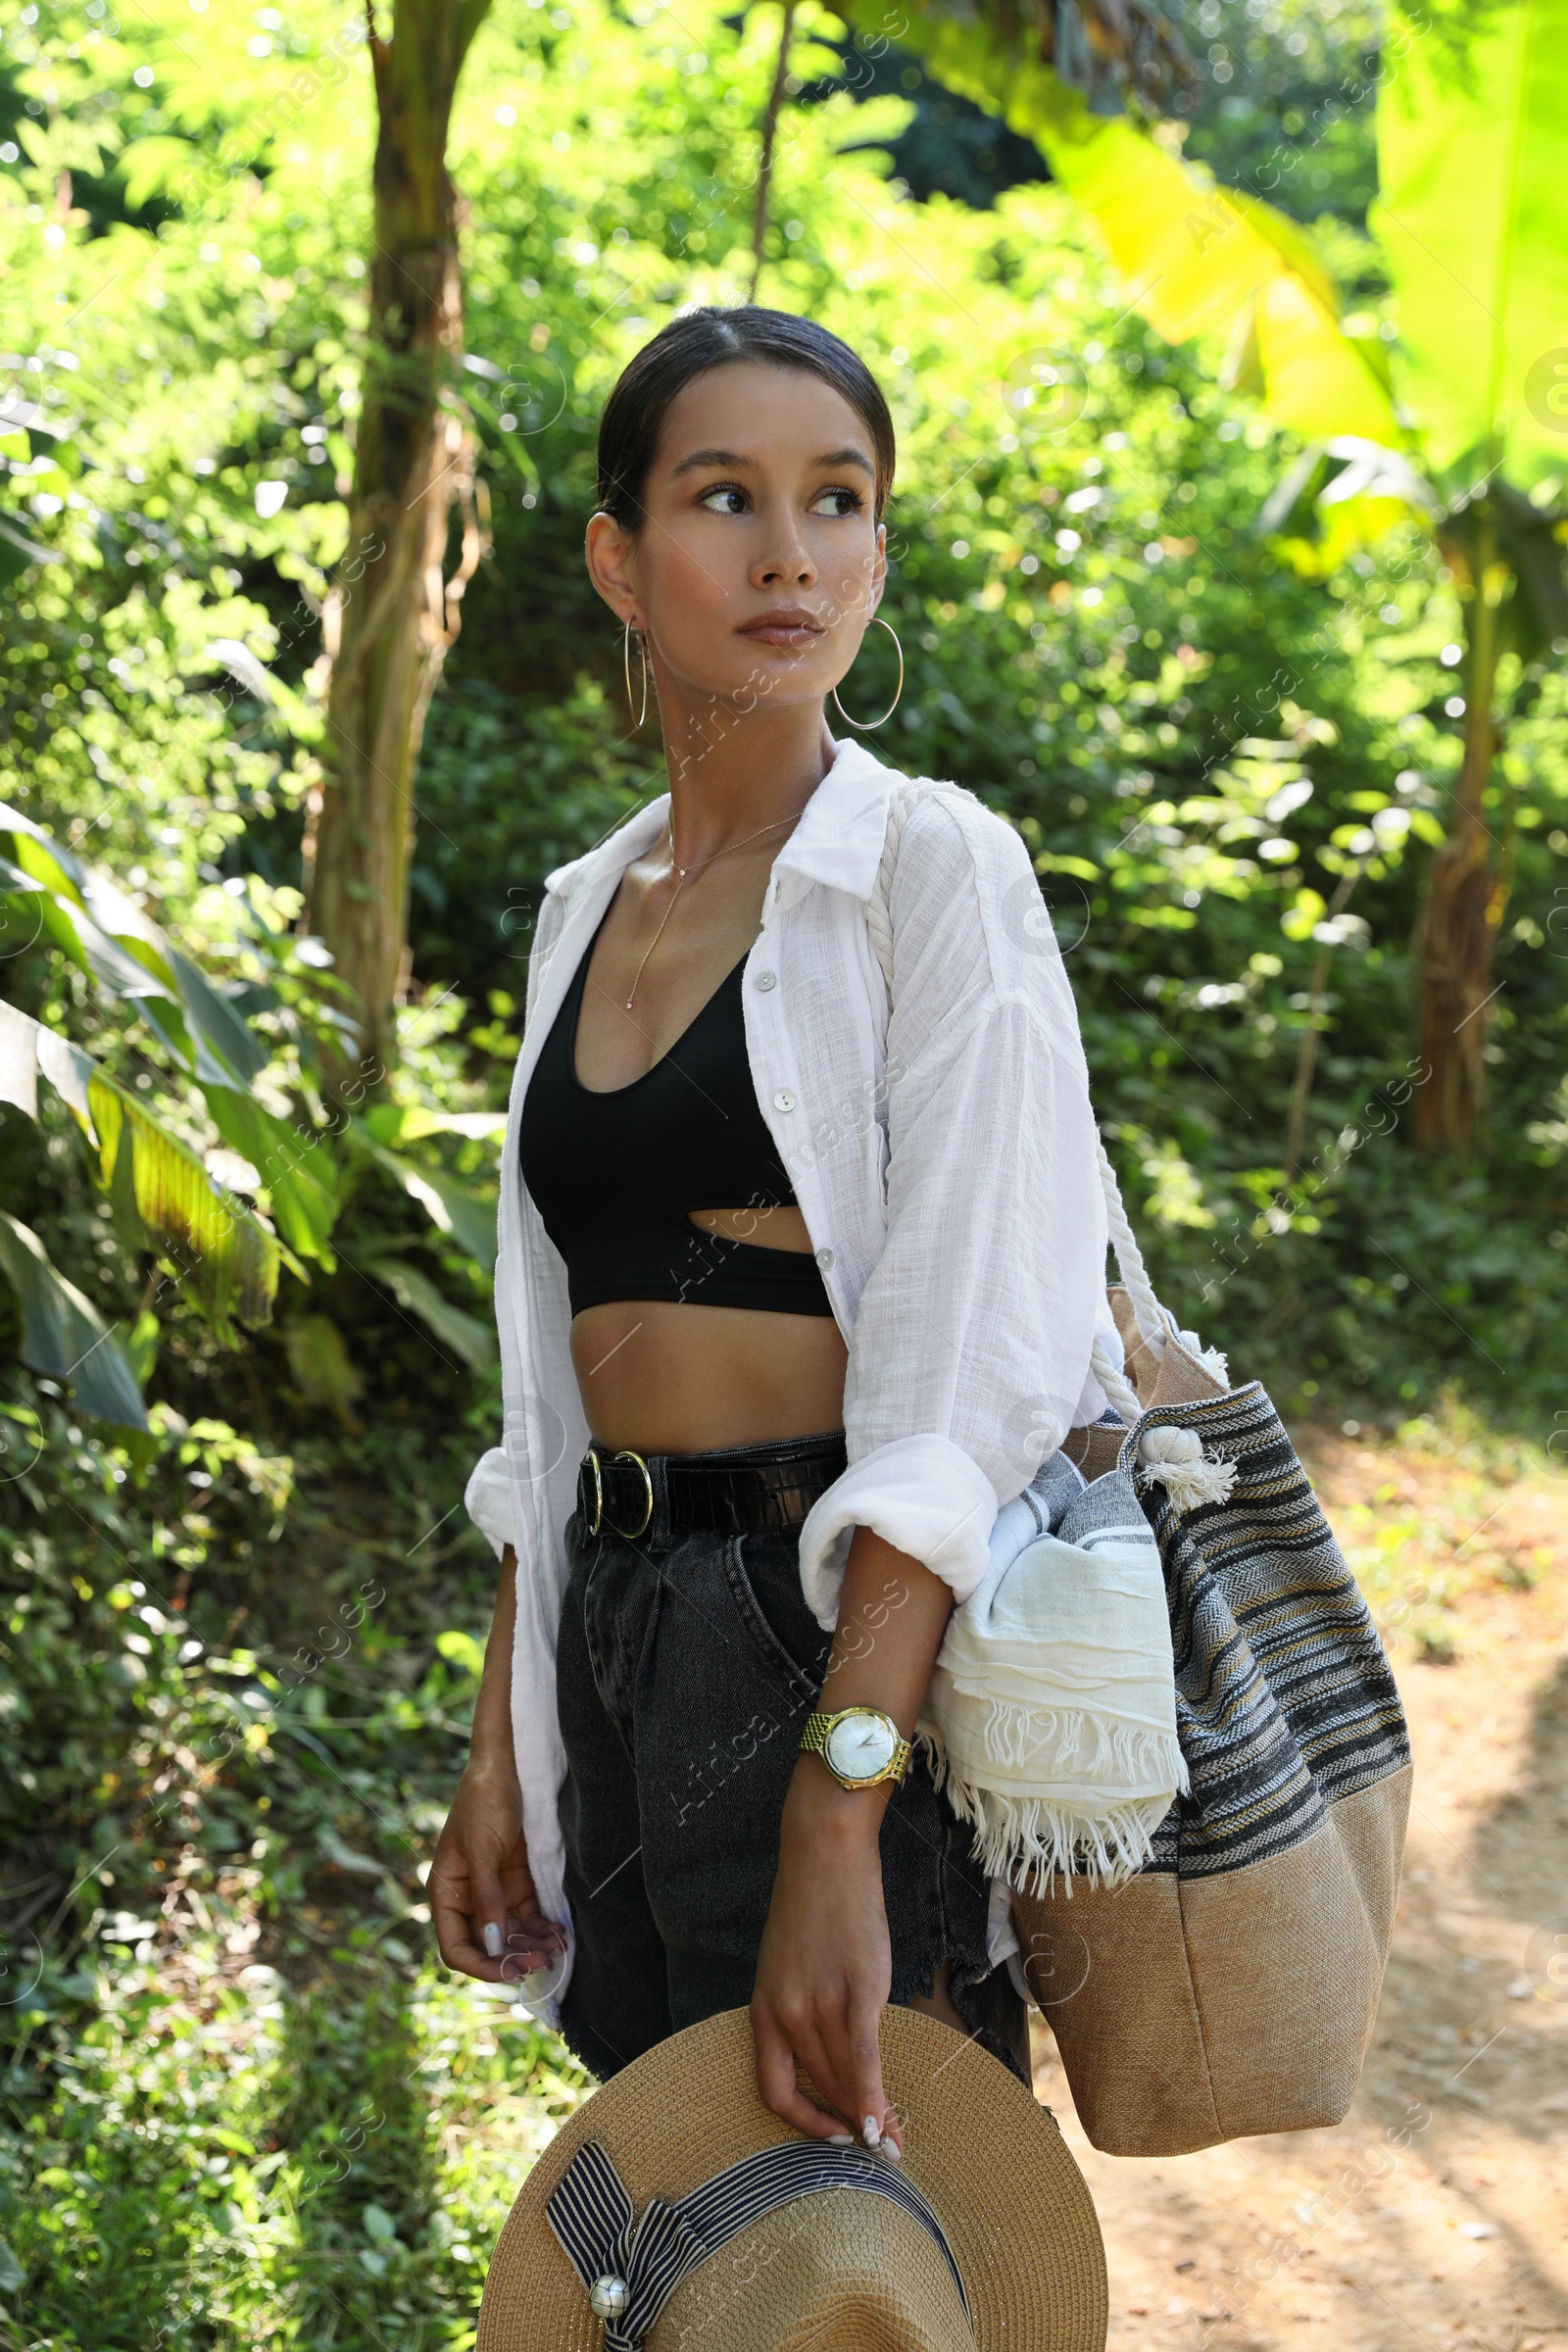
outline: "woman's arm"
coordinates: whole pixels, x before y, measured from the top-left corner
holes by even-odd
[[[483,1981],[513,1983],[553,1961],[563,1946],[562,1931],[540,1913],[527,1856],[511,1724],[511,1681],[515,1612],[515,1554],[509,1544],[504,1550],[497,1599],[474,1714],[468,1759],[436,1849],[427,1886],[440,1952],[447,1966]]]
[[[828,2137],[842,2130],[796,2087],[797,2060],[837,2113],[873,2146],[882,2133],[899,2149],[903,2131],[889,2108],[880,2071],[878,2021],[891,1987],[891,1951],[884,1905],[879,1833],[892,1785],[847,1791],[815,1753],[799,1758],[783,1815],[779,1864],[751,2004],[760,2093],[770,2110],[809,2136]],[[825,1713],[864,1704],[892,1715],[904,1737],[911,1737],[954,1601],[949,1584],[863,1526],[853,1537],[845,1575],[838,1625],[819,1705]]]
[[[887,1238],[858,1301],[844,1396],[849,1468],[810,1512],[800,1541],[803,1592],[821,1623],[837,1626],[823,1708],[872,1703],[911,1733],[949,1615],[981,1582],[996,1514],[1060,1443],[1084,1390],[1104,1279],[1105,1230],[1095,1127],[1072,999],[1027,852],[1018,835],[966,797],[931,796],[906,817],[887,907],[894,943],[887,1046]],[[849,2123],[883,2125],[876,2023],[892,1983],[878,1839],[888,1789],[844,1792],[817,1758],[801,1759],[785,1811],[779,1867],[752,2002],[761,2095],[775,2113],[813,2136],[833,2130],[794,2088],[795,2059]],[[844,1530],[855,1530],[841,1591],[837,1569]]]

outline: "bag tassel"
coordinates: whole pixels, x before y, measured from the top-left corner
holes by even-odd
[[[1182,1514],[1203,1505],[1222,1503],[1229,1499],[1237,1482],[1238,1468],[1233,1461],[1205,1453],[1199,1436],[1192,1429],[1162,1424],[1147,1430],[1138,1443],[1144,1482],[1160,1481],[1174,1509]]]

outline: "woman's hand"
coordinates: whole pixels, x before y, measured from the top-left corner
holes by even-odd
[[[879,2020],[891,1986],[891,1950],[883,1897],[879,1830],[888,1790],[844,1791],[815,1757],[805,1757],[797,1768],[783,1817],[779,1864],[751,2004],[759,2090],[767,2108],[808,2136],[843,2139],[847,2124],[871,2146],[902,2156],[902,2128],[888,2103],[880,2068]],[[837,2115],[824,2114],[797,2085],[797,2061]]]
[[[778,1869],[751,2004],[760,2096],[771,2111],[808,2136],[827,2138],[844,2134],[796,2085],[797,2061],[821,2096],[867,2145],[902,2157],[903,2128],[887,2101],[880,2066],[879,2020],[891,1988],[891,1948],[884,1904],[879,1837],[891,1786],[845,1788],[818,1754],[807,1753],[797,1763],[783,1814]],[[850,1544],[835,1638],[819,1706],[827,1714],[861,1705],[883,1710],[910,1737],[953,1605],[952,1591],[928,1569],[863,1526]]]
[[[540,1912],[527,1857],[518,1786],[509,1755],[504,1761],[470,1758],[436,1847],[427,1886],[441,1955],[447,1966],[483,1982],[516,1984],[524,1975],[549,1966],[564,1946],[561,1929]]]
[[[564,1932],[541,1913],[528,1862],[511,1726],[510,1678],[515,1611],[515,1557],[510,1544],[504,1549],[496,1608],[474,1713],[469,1758],[436,1847],[427,1886],[440,1952],[447,1966],[484,1982],[512,1984],[554,1961],[564,1947]]]

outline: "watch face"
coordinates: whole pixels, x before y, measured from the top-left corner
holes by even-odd
[[[826,1757],[835,1771],[846,1781],[870,1781],[887,1768],[894,1754],[897,1732],[888,1718],[870,1709],[854,1709],[847,1712],[830,1733],[826,1744]]]

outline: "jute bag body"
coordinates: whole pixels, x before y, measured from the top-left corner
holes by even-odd
[[[1375,1627],[1278,1416],[1260,1384],[1227,1389],[1172,1335],[1157,1359],[1136,1335],[1126,1295],[1111,1294],[1143,1411],[1130,1430],[1085,1432],[1091,1477],[1109,1451],[1133,1475],[1163,1558],[1173,1636],[1178,1734],[1192,1782],[1154,1835],[1152,1860],[1119,1888],[1057,1880],[1047,1892],[1014,1895],[1027,1978],[1054,2034],[1081,2121],[1097,2147],[1122,2155],[1179,2154],[1230,2138],[1338,2124],[1349,2107],[1371,2033],[1389,1948],[1410,1791],[1409,1744],[1401,1707]],[[1231,1463],[1237,1475],[1227,1499],[1183,1509],[1144,1468],[1143,1448],[1154,1429],[1191,1431],[1209,1461]]]
[[[1229,1387],[1221,1364],[1158,1305],[1102,1148],[1108,1229],[1123,1282],[1108,1293],[1126,1354],[1126,1378],[1097,1345],[1095,1367],[1122,1422],[1074,1433],[1067,1449],[1091,1481],[1114,1469],[1129,1474],[1160,1550],[1172,1632],[1178,1739],[1191,1782],[1154,1833],[1151,1859],[1116,1886],[1058,1873],[1014,1892],[1013,1910],[1029,1984],[1053,2028],[1080,2118],[1094,2145],[1110,2154],[1152,2156],[1189,2152],[1230,2138],[1338,2124],[1356,2088],[1386,1968],[1410,1793],[1410,1748],[1400,1701],[1371,1617],[1275,1409],[1259,1383]],[[888,905],[903,819],[929,785],[895,794],[882,866],[867,916],[873,947],[892,985],[892,927]]]

